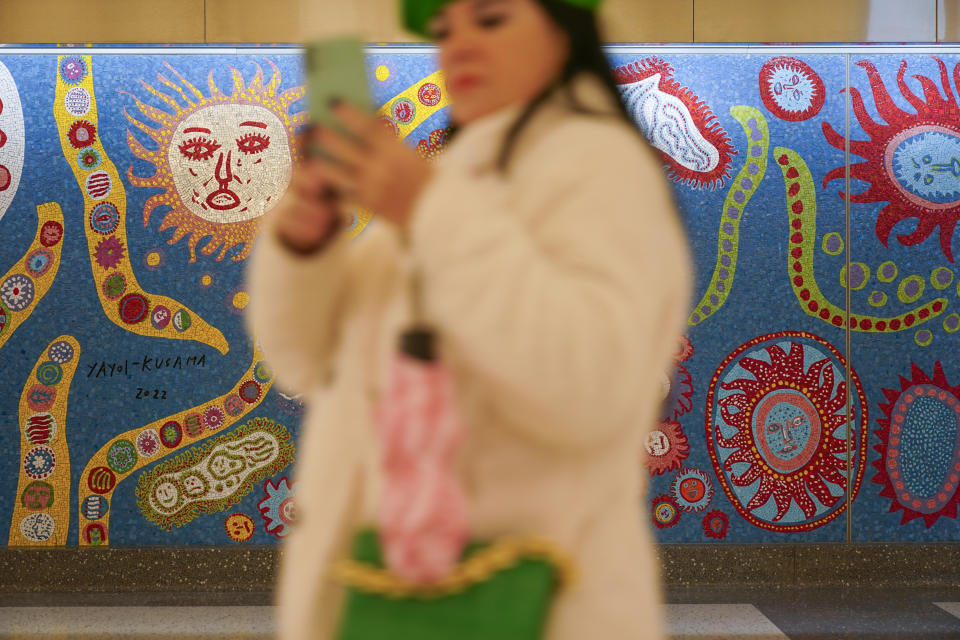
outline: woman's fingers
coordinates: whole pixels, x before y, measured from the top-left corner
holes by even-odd
[[[314,139],[325,151],[336,158],[342,163],[352,168],[360,167],[366,160],[366,148],[332,129],[324,128],[317,132]]]
[[[317,166],[316,160],[301,164],[293,171],[288,189],[293,191],[300,197],[314,200],[320,198],[328,197],[332,186],[325,176],[321,167]]]
[[[334,109],[334,113],[348,132],[358,140],[359,144],[368,148],[372,146],[378,139],[377,133],[378,128],[383,129],[382,125],[372,116],[349,103],[341,102]]]
[[[355,172],[351,171],[342,165],[337,163],[322,159],[317,159],[315,162],[317,170],[323,177],[326,183],[335,188],[338,193],[342,196],[348,197],[356,193],[358,189],[358,178]]]

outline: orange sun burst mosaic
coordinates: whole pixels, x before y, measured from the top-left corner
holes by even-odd
[[[280,91],[281,74],[275,63],[268,61],[273,73],[267,81],[260,65],[248,84],[239,70],[229,67],[233,82],[230,94],[218,88],[212,69],[208,76],[208,91],[206,95],[168,63],[163,63],[175,79],[158,72],[157,87],[141,80],[142,88],[166,108],[154,107],[130,92],[141,114],[159,126],[152,127],[123,110],[130,125],[148,136],[156,148],[147,148],[129,128],[126,141],[134,155],[154,165],[156,171],[150,176],[138,176],[131,165],[126,176],[134,186],[161,189],[146,201],[142,215],[145,228],[156,209],[168,206],[159,230],[175,229],[168,242],[171,246],[186,237],[191,261],[196,262],[198,244],[208,237],[200,252],[222,260],[234,246],[242,248],[230,258],[239,262],[249,255],[263,215],[284,191],[289,182],[293,158],[299,157],[295,132],[305,122],[306,112],[291,112],[291,106],[305,95],[303,85]]]

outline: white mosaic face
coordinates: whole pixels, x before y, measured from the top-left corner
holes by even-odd
[[[175,506],[179,499],[179,490],[172,482],[163,482],[154,489],[154,497],[157,503],[161,506],[169,509]]]
[[[21,176],[25,151],[24,118],[17,88],[12,76],[4,65],[0,62],[0,219],[5,214],[17,191]]]
[[[261,216],[288,186],[291,170],[291,154],[283,124],[272,112],[263,107],[241,104],[219,104],[200,109],[179,123],[168,150],[168,159],[176,188],[183,203],[192,213],[210,222],[221,223],[241,222]]]
[[[201,495],[207,490],[202,478],[201,478],[196,475],[192,474],[186,476],[183,480],[183,484],[186,494],[191,497],[195,497]]]

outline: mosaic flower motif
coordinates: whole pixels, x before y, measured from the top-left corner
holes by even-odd
[[[116,268],[123,260],[125,256],[125,250],[123,244],[116,236],[110,236],[99,242],[94,253],[94,258],[98,265],[106,269]]]

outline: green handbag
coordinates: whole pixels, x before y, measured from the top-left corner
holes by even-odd
[[[543,637],[549,607],[558,587],[567,585],[574,579],[571,563],[548,542],[534,538],[504,538],[492,544],[474,542],[468,545],[461,556],[461,561],[451,576],[429,586],[420,586],[402,580],[384,569],[379,537],[375,530],[364,530],[355,535],[352,558],[336,567],[335,576],[347,589],[336,636],[336,640],[537,640]]]

